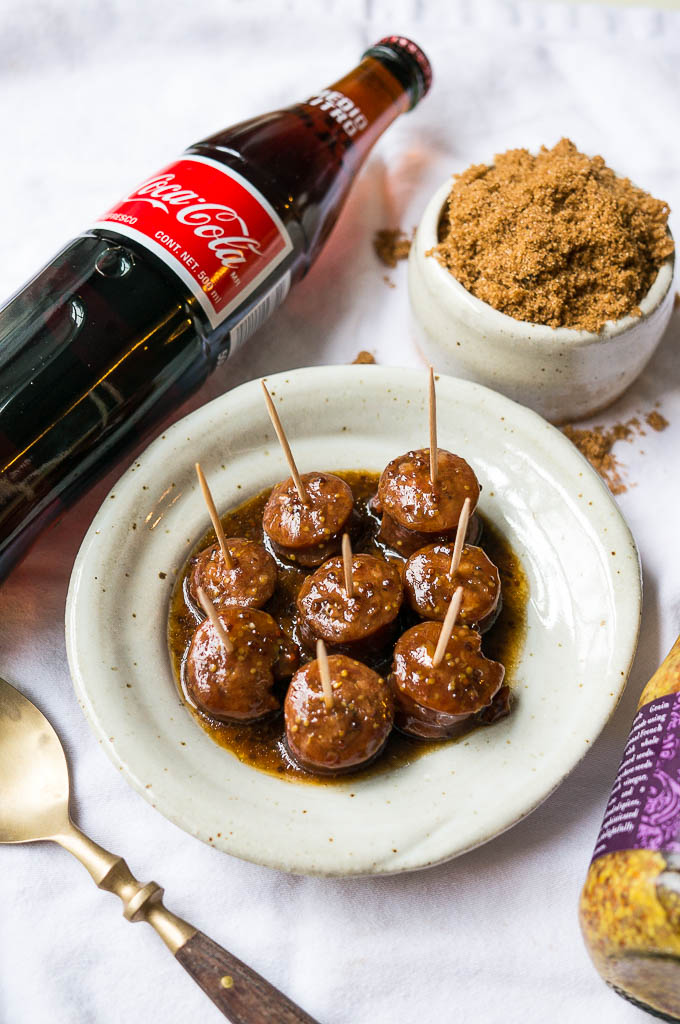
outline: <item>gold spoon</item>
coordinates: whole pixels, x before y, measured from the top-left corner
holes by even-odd
[[[67,764],[61,744],[50,723],[32,703],[0,677],[0,843],[19,843],[46,840],[57,842],[81,861],[99,887],[118,896],[124,904],[124,917],[130,922],[145,921],[155,929],[176,958],[232,1024],[318,1024],[314,1020],[260,976],[191,925],[166,909],[162,902],[163,889],[153,882],[142,885],[133,876],[124,860],[110,853],[91,840],[72,823],[69,812],[69,780]]]

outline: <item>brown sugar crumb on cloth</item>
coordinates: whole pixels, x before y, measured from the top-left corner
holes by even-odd
[[[376,231],[373,240],[373,246],[376,254],[383,264],[389,267],[395,267],[398,261],[408,258],[412,240],[398,227],[397,229],[383,229]]]
[[[633,417],[625,422],[616,424],[608,428],[601,426],[589,428],[579,428],[569,424],[562,428],[563,432],[586,458],[603,479],[612,493],[616,495],[626,492],[628,487],[622,476],[623,465],[611,451],[617,441],[625,440],[630,441],[637,435],[644,434],[639,418]],[[670,424],[657,410],[653,410],[644,417],[649,426],[658,431],[663,430]]]
[[[669,206],[633,185],[628,179],[617,177],[600,156],[589,157],[579,152],[572,142],[564,138],[552,149],[542,148],[536,156],[521,148],[497,155],[493,166],[474,165],[455,177],[440,231],[439,244],[427,254],[435,256],[472,294],[514,319],[552,326],[599,331],[607,320],[616,320],[628,314],[640,315],[639,305],[674,246],[667,230]]]
[[[375,357],[369,352],[365,350],[361,350],[352,362],[352,364],[375,364],[376,362]]]
[[[598,427],[582,429],[568,425],[563,428],[564,433],[585,457],[604,480],[612,493],[617,494],[624,493],[627,489],[620,472],[620,463],[611,452],[613,445],[617,440],[628,439],[632,431],[626,424],[619,424],[609,429]]]
[[[646,417],[646,423],[653,429],[658,432],[665,430],[669,425],[668,420],[656,410],[652,410]]]

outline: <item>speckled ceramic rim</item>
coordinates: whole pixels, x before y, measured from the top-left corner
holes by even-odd
[[[589,346],[620,335],[640,323],[640,318],[628,315],[615,321],[608,321],[599,333],[560,327],[556,328],[524,321],[520,321],[501,312],[468,291],[451,272],[441,265],[435,257],[428,257],[423,254],[437,244],[439,223],[452,186],[452,179],[447,179],[436,191],[429,202],[419,228],[421,240],[422,257],[431,261],[430,273],[435,275],[436,288],[451,290],[479,323],[482,317],[487,329],[510,339],[519,333],[522,345],[534,345],[540,348],[545,347],[548,354],[552,354],[557,344],[570,348]],[[674,255],[662,265],[651,287],[640,303],[640,309],[643,317],[649,316],[663,301],[673,283]]]
[[[226,852],[288,872],[332,875],[395,873],[436,864],[483,843],[520,820],[549,795],[595,741],[621,695],[636,646],[641,599],[638,555],[632,537],[604,485],[568,440],[537,415],[484,387],[443,376],[438,382],[439,443],[469,459],[483,486],[480,508],[510,539],[528,575],[530,591],[525,644],[513,684],[519,699],[510,717],[385,774],[328,786],[293,784],[251,769],[213,743],[181,704],[172,677],[166,643],[167,610],[174,577],[208,523],[192,465],[201,460],[220,508],[227,508],[287,475],[263,405],[258,381],[245,384],[181,420],[150,446],[119,480],[93,521],[74,564],[66,608],[67,650],[77,696],[103,749],[134,788],[159,811],[188,832]],[[369,366],[305,368],[268,379],[302,470],[362,468],[378,470],[402,451],[424,444],[427,436],[426,371]]]

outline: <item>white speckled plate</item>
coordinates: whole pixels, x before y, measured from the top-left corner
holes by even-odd
[[[67,652],[78,698],[105,751],[141,795],[183,829],[229,853],[287,871],[325,874],[384,873],[410,870],[446,860],[494,837],[534,809],[576,765],[603,728],[623,689],[635,649],[640,615],[639,561],[632,537],[606,488],[569,441],[536,414],[481,386],[442,376],[438,384],[439,442],[469,460],[483,485],[480,510],[502,529],[521,559],[531,587],[525,647],[513,683],[519,698],[511,716],[386,774],[325,786],[288,782],[257,771],[215,744],[181,704],[172,677],[166,640],[168,606],[175,574],[208,524],[193,465],[200,458],[220,509],[228,508],[288,475],[255,381],[238,388],[181,420],[153,443],[119,481],[94,520],[75,562],[66,609]],[[363,468],[380,471],[393,456],[426,443],[426,371],[369,366],[336,366],[298,370],[269,378],[301,470]]]

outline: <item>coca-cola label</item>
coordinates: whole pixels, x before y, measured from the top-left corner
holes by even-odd
[[[609,853],[624,850],[642,849],[680,853],[680,694],[672,694],[649,702],[639,710],[634,720],[605,813],[592,860]]]
[[[145,181],[95,223],[94,228],[113,230],[139,242],[170,266],[198,299],[214,329],[263,282],[294,247],[279,216],[263,195],[239,173],[209,158],[196,155],[185,155]]]

